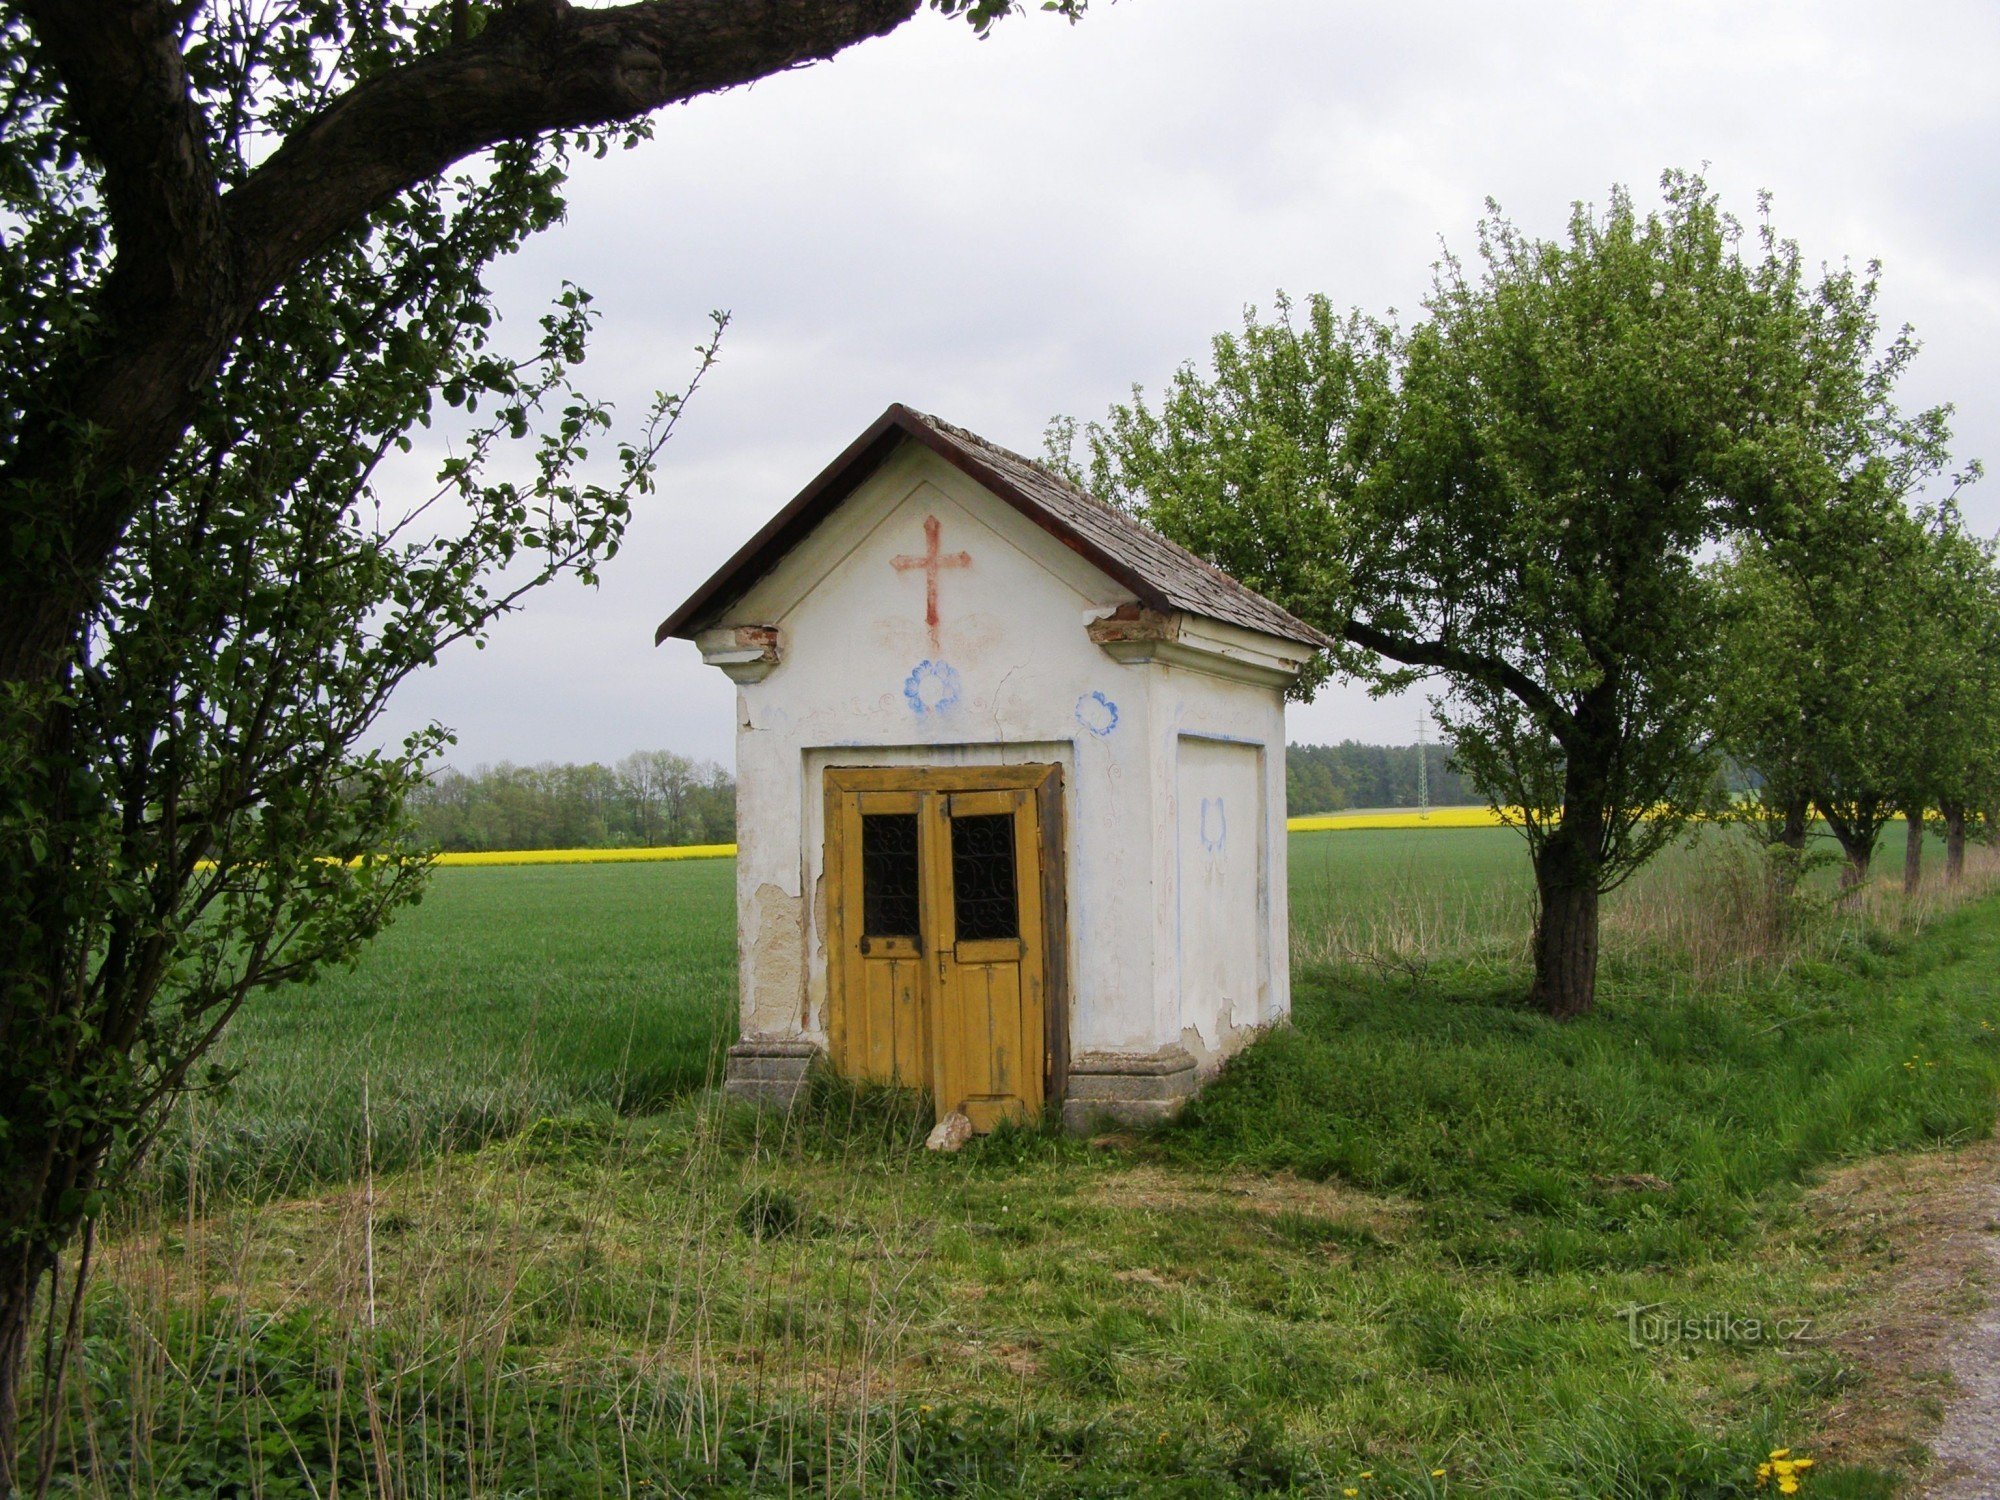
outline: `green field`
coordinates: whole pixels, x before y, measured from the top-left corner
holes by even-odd
[[[236,1075],[226,1096],[193,1107],[155,1160],[154,1180],[177,1197],[194,1169],[211,1189],[268,1193],[353,1177],[366,1147],[381,1169],[509,1133],[538,1118],[600,1107],[626,1115],[646,1112],[713,1079],[735,1029],[733,859],[677,862],[437,869],[423,904],[403,914],[353,970],[256,998],[227,1035],[219,1060]],[[1295,833],[1289,838],[1294,961],[1304,975],[1325,967],[1406,973],[1430,964],[1518,979],[1533,918],[1533,884],[1519,835],[1504,829]],[[1664,982],[1713,981],[1732,953],[1689,968],[1690,927],[1724,939],[1741,862],[1726,856],[1731,836],[1714,833],[1693,849],[1674,849],[1606,904],[1607,973],[1611,977],[1665,949]]]
[[[177,1195],[193,1157],[210,1188],[280,1190],[355,1175],[366,1142],[378,1167],[389,1167],[511,1131],[537,1118],[596,1106],[627,1114],[646,1111],[703,1084],[735,1032],[733,860],[437,870],[423,904],[403,914],[352,970],[256,998],[228,1033],[219,1058],[237,1077],[224,1098],[201,1101],[161,1154],[158,1171]]]
[[[257,998],[229,1032],[219,1060],[237,1076],[225,1097],[195,1107],[155,1164],[158,1180],[177,1197],[194,1162],[211,1189],[275,1192],[355,1175],[366,1143],[377,1167],[389,1167],[510,1132],[535,1119],[600,1106],[622,1114],[642,1113],[711,1079],[735,1029],[733,859],[703,861],[437,869],[423,904],[403,914],[353,970]],[[1519,837],[1503,829],[1293,834],[1291,841],[1294,923],[1302,958],[1339,957],[1349,945],[1383,946],[1415,919],[1459,945],[1525,945],[1532,890]]]
[[[790,1122],[756,1118],[701,1091],[734,1024],[729,863],[450,870],[353,973],[262,1001],[229,1040],[239,1084],[198,1111],[161,1168],[176,1194],[115,1227],[58,1441],[59,1492],[108,1495],[928,1495],[1750,1497],[1770,1448],[1818,1453],[1807,1496],[1888,1496],[1920,1460],[1921,1401],[1864,1356],[1896,1297],[1900,1204],[1815,1187],[1839,1163],[1905,1151],[1912,1180],[1964,1171],[1952,1149],[1991,1134],[2000,1079],[2000,906],[1877,890],[1857,913],[1810,901],[1776,939],[1744,849],[1721,837],[1672,853],[1610,903],[1600,1013],[1559,1025],[1524,1009],[1527,869],[1510,832],[1294,835],[1295,1026],[1258,1044],[1167,1131],[1084,1143],[1048,1131],[1006,1131],[945,1159],[917,1147],[927,1120],[907,1101],[826,1081]],[[1634,1342],[1626,1312],[1644,1305],[1684,1318],[1810,1319],[1813,1339]]]

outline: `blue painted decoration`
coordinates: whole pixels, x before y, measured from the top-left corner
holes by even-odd
[[[1204,849],[1211,854],[1221,853],[1225,848],[1227,835],[1224,799],[1219,796],[1212,798],[1202,798],[1199,819],[1199,836]]]
[[[1075,710],[1075,718],[1080,726],[1095,736],[1106,737],[1115,730],[1119,721],[1119,708],[1100,691],[1091,691],[1078,699]]]
[[[917,664],[906,680],[903,691],[912,711],[919,715],[945,712],[957,704],[961,693],[960,676],[953,667],[943,661],[925,660]]]

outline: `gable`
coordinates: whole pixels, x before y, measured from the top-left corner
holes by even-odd
[[[868,619],[883,613],[921,622],[930,590],[932,541],[925,522],[936,521],[936,583],[941,610],[962,613],[967,605],[993,604],[991,581],[1004,576],[1023,609],[1058,609],[1080,621],[1080,612],[1131,602],[1134,594],[928,451],[911,445],[894,454],[858,486],[838,508],[737,597],[710,618],[710,623],[795,627],[809,600],[826,595],[813,612],[823,618]]]
[[[1332,644],[1327,637],[1232,578],[1114,508],[1094,499],[1042,466],[947,423],[898,404],[891,407],[671,615],[656,631],[656,643],[671,637],[691,638],[714,623],[811,537],[875,473],[905,446],[924,448],[1127,591],[1126,597],[1155,612],[1187,614],[1318,649]]]

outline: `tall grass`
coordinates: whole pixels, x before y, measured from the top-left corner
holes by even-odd
[[[1601,954],[1612,971],[1635,963],[1673,972],[1677,982],[1701,989],[1757,982],[1798,962],[1824,962],[1875,933],[1914,935],[1951,910],[2000,890],[2000,850],[1981,843],[1969,847],[1964,881],[1952,887],[1943,882],[1943,840],[1929,840],[1926,879],[1916,893],[1904,895],[1899,862],[1879,861],[1875,878],[1858,894],[1839,890],[1834,859],[1814,859],[1795,891],[1781,891],[1762,852],[1744,831],[1711,827],[1668,849],[1603,900]],[[1423,830],[1416,834],[1320,833],[1292,837],[1292,959],[1303,969],[1355,967],[1416,975],[1438,964],[1499,975],[1525,971],[1537,903],[1523,840],[1510,830]]]
[[[1993,906],[1875,891],[1858,913],[1817,905],[1776,939],[1711,934],[1757,909],[1726,845],[1680,852],[1610,903],[1602,1013],[1559,1026],[1522,1007],[1528,885],[1511,833],[1307,834],[1293,839],[1296,1027],[1259,1042],[1168,1131],[1089,1144],[1046,1130],[1007,1130],[947,1159],[922,1151],[922,1102],[818,1079],[810,1105],[787,1119],[750,1115],[705,1092],[734,1009],[728,864],[458,872],[352,976],[266,1004],[232,1040],[238,1089],[191,1112],[154,1193],[108,1227],[63,1398],[42,1427],[58,1493],[82,1496],[1219,1495],[1749,1496],[1769,1447],[1809,1443],[1830,1399],[1866,1377],[1828,1345],[1632,1348],[1621,1307],[1865,1320],[1866,1300],[1800,1203],[1816,1169],[1862,1153],[1960,1141],[1990,1129],[2000,1072],[2000,925]],[[1887,1495],[1885,1474],[1827,1462],[1807,1495]]]
[[[1801,1437],[1841,1371],[1830,1353],[1760,1347],[1633,1351],[1616,1309],[1666,1299],[1768,1316],[1814,1297],[1810,1258],[1706,1262],[1697,1274],[1598,1267],[1497,1276],[1440,1245],[1405,1198],[1165,1167],[1020,1130],[941,1161],[917,1146],[922,1122],[900,1100],[823,1085],[815,1105],[781,1126],[694,1099],[644,1121],[595,1116],[539,1123],[509,1141],[285,1204],[205,1201],[122,1225],[108,1254],[64,1406],[49,1433],[59,1493],[83,1496],[1124,1495],[1258,1495],[1749,1496],[1761,1453]],[[1825,1465],[1824,1495],[1887,1493],[1868,1472]]]

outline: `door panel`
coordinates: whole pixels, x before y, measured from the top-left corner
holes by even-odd
[[[834,904],[839,1003],[831,1007],[829,1037],[834,1063],[844,1075],[868,1081],[927,1087],[930,1049],[924,975],[920,889],[921,797],[910,792],[863,792],[830,799],[830,869],[839,895]]]
[[[942,798],[932,868],[945,888],[936,899],[941,919],[933,930],[939,979],[936,1076],[939,1108],[961,1108],[981,1131],[1007,1119],[1030,1118],[1040,1113],[1044,1098],[1043,1004],[1038,811],[1030,791],[1012,790],[949,794]]]
[[[963,1109],[978,1130],[1040,1113],[1046,1096],[1049,1008],[1044,901],[1048,872],[1040,816],[1052,767],[959,772],[832,771],[827,777],[830,970],[829,1031],[834,1063],[850,1077],[930,1088],[940,1113]],[[977,790],[952,790],[947,775],[973,780]]]
[[[1183,736],[1178,743],[1177,791],[1178,821],[1179,982],[1183,1025],[1256,1024],[1263,1019],[1268,970],[1264,877],[1266,846],[1262,750],[1258,746]]]

